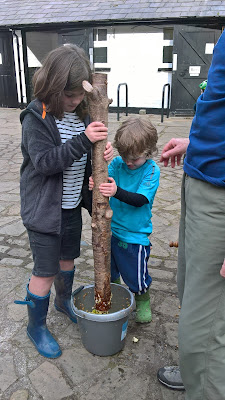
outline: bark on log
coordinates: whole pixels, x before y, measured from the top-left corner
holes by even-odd
[[[92,161],[92,175],[94,182],[92,212],[92,240],[94,260],[95,284],[95,301],[96,309],[100,311],[107,311],[111,306],[111,290],[110,285],[111,275],[110,271],[111,255],[111,225],[112,211],[109,205],[109,200],[101,194],[98,188],[101,183],[108,182],[108,166],[106,161],[104,160],[103,155],[107,141],[105,140],[96,142],[93,146]],[[83,86],[87,93],[89,109],[89,113],[92,121],[101,121],[108,127],[108,107],[111,101],[107,96],[107,74],[93,74],[93,86],[86,81],[83,82]]]

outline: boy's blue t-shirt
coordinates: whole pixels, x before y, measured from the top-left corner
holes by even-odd
[[[130,170],[122,159],[121,157],[116,157],[110,164],[108,168],[109,176],[113,178],[118,186],[123,189],[131,192],[144,195],[149,201],[149,203],[139,207],[129,205],[113,197],[110,200],[110,205],[113,211],[113,215],[111,224],[112,234],[122,241],[135,244],[149,245],[149,240],[148,236],[152,233],[152,224],[151,220],[152,214],[151,210],[154,198],[159,184],[160,170],[156,163],[152,160],[147,160],[144,165],[135,170]]]
[[[190,132],[190,141],[184,163],[184,170],[190,177],[202,180],[218,186],[225,187],[225,83],[225,30],[221,36],[214,49],[214,53],[208,76],[207,86],[205,92],[197,99],[197,109]]]

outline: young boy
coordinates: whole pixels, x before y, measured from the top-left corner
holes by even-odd
[[[157,150],[156,144],[158,139],[156,129],[147,117],[140,117],[134,116],[127,119],[118,130],[115,136],[114,145],[120,155],[113,160],[109,166],[109,182],[101,184],[99,188],[100,192],[105,196],[110,198],[110,205],[113,211],[111,227],[112,231],[111,248],[111,281],[114,283],[120,283],[120,274],[125,283],[131,291],[135,293],[136,307],[136,322],[147,323],[151,321],[151,314],[149,289],[152,279],[148,273],[147,264],[150,253],[150,245],[149,236],[152,232],[151,213],[154,198],[159,184],[160,169],[151,158],[153,152]],[[93,181],[90,177],[89,189],[93,189]]]

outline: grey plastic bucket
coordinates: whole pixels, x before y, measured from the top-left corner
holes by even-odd
[[[88,351],[96,355],[103,356],[109,356],[115,354],[123,349],[128,325],[128,319],[130,314],[134,307],[134,296],[129,290],[121,285],[115,284],[111,284],[112,300],[112,306],[107,314],[97,314],[91,313],[95,306],[94,297],[94,285],[87,286],[77,293],[74,293],[72,299],[72,307],[77,316],[79,330],[81,335],[81,339],[84,346]]]

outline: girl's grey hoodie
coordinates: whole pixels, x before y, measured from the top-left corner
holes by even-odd
[[[21,114],[20,118],[22,125],[22,139],[21,148],[23,157],[23,161],[20,172],[21,176],[20,184],[21,206],[21,214],[23,222],[26,228],[39,232],[53,234],[60,234],[61,224],[61,207],[63,184],[63,171],[72,164],[74,160],[79,160],[84,154],[88,153],[88,158],[83,188],[83,200],[87,200],[86,208],[90,211],[91,202],[90,197],[90,191],[88,194],[88,179],[91,174],[90,151],[92,146],[91,142],[84,133],[82,133],[62,144],[59,131],[56,125],[54,117],[49,113],[43,113],[43,104],[39,101],[34,99]],[[86,118],[85,125],[87,126],[90,118]]]

